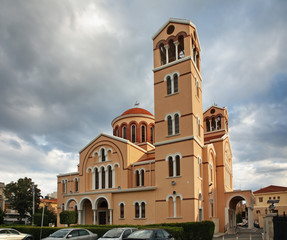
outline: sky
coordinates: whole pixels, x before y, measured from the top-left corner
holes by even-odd
[[[178,1],[164,0],[136,0],[132,1],[92,0],[79,1],[73,0],[29,0],[21,1],[1,0],[0,17],[0,182],[7,184],[20,178],[29,177],[38,185],[44,195],[57,191],[57,174],[77,171],[79,152],[84,146],[101,133],[112,134],[111,121],[139,101],[141,107],[154,113],[152,35],[171,18],[188,19],[196,25],[201,47],[201,66],[204,111],[215,103],[220,107],[227,107],[229,115],[229,132],[233,157],[233,179],[234,189],[254,190],[271,185],[287,186],[287,13],[287,1],[283,0],[228,0],[182,0]]]

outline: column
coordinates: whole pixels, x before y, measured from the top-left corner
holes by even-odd
[[[176,197],[174,197],[173,200],[174,214],[174,219],[176,216],[176,209],[177,211],[176,206]]]
[[[110,215],[110,225],[114,224],[113,223],[113,213],[112,209],[109,209]]]
[[[96,225],[96,209],[93,209],[93,224]]]
[[[78,224],[82,224],[82,211],[84,210],[78,210]]]
[[[254,228],[254,222],[253,209],[250,207],[248,207],[248,228],[250,229]]]
[[[174,42],[175,48],[176,61],[177,59],[178,61],[178,48],[179,42],[177,41]]]
[[[169,57],[168,53],[169,45],[166,45],[164,46],[166,50],[166,64],[169,63]]]
[[[176,160],[174,156],[173,159],[173,176],[176,176]]]

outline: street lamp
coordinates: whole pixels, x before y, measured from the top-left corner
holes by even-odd
[[[41,197],[43,201],[43,207],[42,214],[41,223],[40,236],[40,240],[41,240],[42,236],[42,230],[44,218],[44,214],[45,204],[45,199],[41,194],[40,198]]]

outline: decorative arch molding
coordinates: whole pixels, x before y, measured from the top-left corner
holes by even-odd
[[[83,204],[85,200],[89,200],[92,206],[92,209],[94,209],[94,204],[91,198],[86,196],[87,197],[84,197],[81,199],[79,205],[78,203],[79,210],[83,210]]]
[[[250,198],[249,200],[245,195],[239,193],[235,193],[233,194],[228,198],[226,202],[226,206],[224,206],[228,209],[229,209],[230,203],[233,198],[238,197],[242,197],[246,202],[246,206],[252,208],[253,208],[253,206],[250,202]]]
[[[174,120],[176,113],[180,118],[181,116],[181,115],[179,111],[177,111],[173,113],[168,113],[165,117],[165,121],[167,121],[167,119],[169,116],[173,119],[171,120]]]
[[[86,173],[89,173],[89,169],[92,173],[93,171],[94,170],[90,167],[89,166],[86,170]]]
[[[97,197],[94,202],[94,206],[93,210],[97,210],[98,203],[100,199],[105,199],[106,200],[108,205],[108,209],[111,209],[111,205],[109,200],[106,196],[102,195],[101,195]]]
[[[173,35],[164,40],[165,39],[161,39],[156,45],[155,49],[158,49],[161,44],[167,45],[169,41],[169,40],[173,39],[171,40],[179,40],[177,39],[181,36],[185,37],[184,38],[188,36],[188,34],[186,32],[182,31],[180,32],[175,36]]]
[[[172,79],[175,74],[179,77],[180,75],[179,71],[174,71],[174,72],[170,74],[166,74],[164,78],[164,81],[167,81],[167,77],[170,77]]]
[[[118,207],[119,206],[122,204],[125,206],[126,205],[125,202],[122,201],[118,203]]]
[[[68,207],[71,202],[74,201],[76,202],[77,209],[78,207],[78,202],[75,198],[71,197],[72,198],[69,198],[66,202],[64,206],[64,210],[68,210],[70,208]]]
[[[172,198],[175,203],[177,197],[181,198],[180,199],[180,200],[184,200],[183,199],[182,195],[177,193],[178,194],[171,194],[166,197],[166,201],[168,202],[169,198]]]

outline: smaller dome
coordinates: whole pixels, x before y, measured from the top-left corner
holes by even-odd
[[[153,116],[153,114],[146,110],[141,108],[132,108],[126,111],[122,114],[120,115],[122,116],[132,114],[143,114]]]

